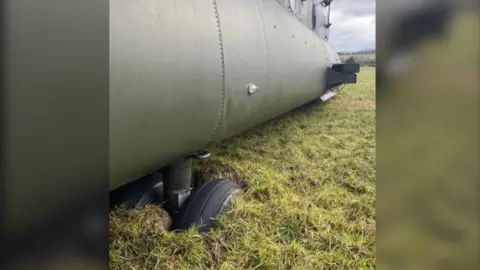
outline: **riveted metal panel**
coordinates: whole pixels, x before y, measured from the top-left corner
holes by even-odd
[[[275,106],[276,90],[269,87],[270,68],[269,64],[268,45],[262,16],[256,0],[246,0],[242,1],[230,0],[223,0],[218,2],[225,60],[225,71],[226,95],[224,113],[224,117],[218,138],[220,139],[234,135],[246,129],[267,119],[271,108]],[[252,82],[259,89],[255,93],[249,94],[246,87]]]
[[[221,109],[223,102],[223,66],[218,24],[215,6],[211,0],[135,0],[115,0],[110,3],[110,125],[111,188],[116,187],[144,175],[165,165],[179,157],[204,146],[212,137],[221,116]]]
[[[274,1],[266,0],[260,0],[263,7],[263,15],[269,44],[269,48],[271,72],[271,78],[270,87],[276,91],[276,95],[271,97],[275,100],[276,106],[271,108],[270,112],[272,116],[284,113],[301,105],[319,97],[324,90],[324,74],[326,70],[327,60],[327,50],[325,41],[320,38],[304,24],[290,14],[283,8]]]
[[[269,0],[248,0],[244,1],[224,0],[218,2],[224,51],[226,92],[222,125],[215,139],[220,140],[237,134],[249,128],[315,99],[319,97],[325,90],[324,74],[327,66],[331,66],[336,53],[320,38],[310,29],[275,1]],[[248,94],[247,87],[250,83],[259,88],[254,94]]]
[[[273,0],[204,0],[166,1],[144,0],[133,1],[123,0],[111,1],[111,57],[110,126],[111,188],[116,187],[164,166],[178,158],[218,141],[238,134],[254,126],[317,98],[325,91],[325,68],[331,65],[336,55],[326,43],[290,12]],[[257,90],[252,94],[247,91],[248,84],[254,84]]]

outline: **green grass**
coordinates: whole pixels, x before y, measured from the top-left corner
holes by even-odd
[[[161,225],[168,221],[164,212],[155,206],[148,206],[135,210],[119,209],[111,213],[110,265],[112,269],[361,269],[375,268],[375,68],[361,68],[358,84],[346,86],[339,95],[324,105],[317,102],[313,103],[218,145],[211,150],[213,158],[196,164],[196,175],[206,177],[229,176],[248,185],[245,195],[239,199],[231,210],[220,217],[218,228],[205,235],[200,235],[193,229],[183,233],[167,232]]]

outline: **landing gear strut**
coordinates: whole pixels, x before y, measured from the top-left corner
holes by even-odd
[[[165,202],[164,207],[172,216],[176,214],[183,203],[188,197],[193,189],[192,184],[192,158],[186,158],[175,162],[168,166],[163,170],[164,180],[164,188]]]

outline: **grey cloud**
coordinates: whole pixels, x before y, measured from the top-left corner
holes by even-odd
[[[334,0],[331,5],[331,9],[339,12],[347,16],[366,16],[370,15],[375,14],[376,3],[375,0]]]
[[[332,17],[329,43],[338,51],[353,51],[368,48],[375,48],[375,0],[334,0],[331,7]]]

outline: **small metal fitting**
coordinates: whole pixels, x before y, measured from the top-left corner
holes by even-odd
[[[252,83],[248,85],[247,89],[249,94],[251,94],[255,93],[258,89],[258,87]]]
[[[192,158],[196,159],[197,160],[202,160],[210,157],[211,155],[208,151],[204,149],[199,151],[193,155],[192,154]]]

